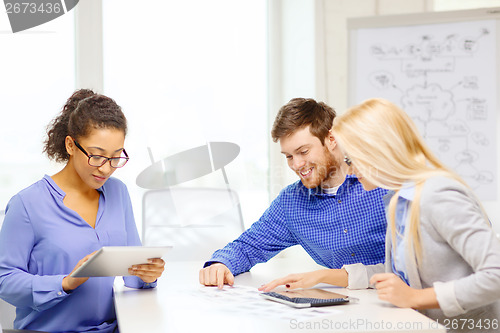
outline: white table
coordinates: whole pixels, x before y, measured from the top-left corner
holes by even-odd
[[[401,332],[445,332],[444,327],[412,309],[400,309],[378,299],[375,290],[352,290],[334,287],[333,291],[360,299],[355,303],[329,307],[330,314],[318,316],[307,320],[301,319],[301,309],[294,309],[285,305],[262,299],[262,306],[270,306],[270,312],[277,306],[286,311],[292,311],[292,318],[284,319],[267,312],[262,317],[245,310],[248,302],[244,300],[238,303],[224,304],[217,302],[216,298],[208,298],[206,293],[218,292],[216,288],[199,286],[198,273],[203,263],[199,262],[168,262],[163,276],[159,279],[157,288],[148,290],[137,290],[124,287],[123,284],[117,283],[114,294],[117,317],[121,333],[191,332],[319,332],[336,331],[341,332],[371,331],[378,332],[386,331]],[[235,285],[257,287],[276,278],[292,273],[303,272],[321,268],[315,264],[289,258],[276,258],[264,264],[257,265],[249,272],[236,276]],[[295,313],[299,319],[293,319]]]

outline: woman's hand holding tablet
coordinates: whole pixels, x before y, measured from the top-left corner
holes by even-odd
[[[172,248],[171,246],[153,247],[131,246],[117,246],[113,247],[103,247],[99,250],[87,260],[78,268],[71,273],[70,276],[76,278],[111,276],[124,276],[135,275],[140,277],[144,282],[149,283],[152,277],[163,271],[164,262],[161,258]]]

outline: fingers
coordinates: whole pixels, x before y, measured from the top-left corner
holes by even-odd
[[[129,268],[129,272],[133,272],[133,275],[144,274],[144,275],[161,274],[164,270],[164,268],[162,267],[157,266],[153,265],[135,265]]]
[[[291,282],[285,285],[286,288],[289,289],[294,289],[305,288],[304,285],[305,284],[301,281],[296,281],[298,282]]]
[[[163,259],[159,258],[150,258],[149,260],[148,258],[148,263],[150,263],[150,264],[159,266],[164,267],[165,265],[165,263]]]
[[[220,267],[215,271],[217,288],[222,289],[225,283],[232,286],[234,283],[234,277],[227,267],[226,269]]]
[[[380,300],[386,301],[398,307],[414,307],[418,306],[418,302],[416,300],[420,291],[417,291],[404,282],[400,277],[392,273],[385,274],[380,274],[374,275],[370,281],[376,284],[377,293]],[[436,300],[435,295],[428,298],[432,303]]]
[[[268,292],[272,290],[281,285],[283,285],[287,283],[286,279],[282,278],[281,279],[277,279],[270,282],[260,287],[258,290],[265,292]]]
[[[216,286],[220,289],[222,289],[224,284],[234,285],[234,276],[226,266],[220,263],[217,264],[214,264],[205,268],[201,269],[199,273],[199,278],[200,284],[207,286]]]
[[[221,267],[217,266],[213,268],[215,269],[209,269],[209,280],[211,285],[215,285],[218,286],[217,276],[218,278],[218,272],[220,268]]]
[[[284,285],[288,288],[291,289],[300,288],[297,277],[295,274],[290,274],[288,276],[274,280],[260,287],[259,290],[264,292],[268,292],[279,286]]]
[[[207,286],[208,286],[212,285],[210,283],[209,273],[210,275],[210,266],[205,268],[204,268],[200,270],[200,284]]]
[[[88,280],[88,277],[82,278],[75,278],[71,277],[71,273],[72,273],[77,269],[80,267],[94,255],[97,251],[95,251],[90,254],[89,254],[80,260],[69,275],[64,277],[62,281],[62,287],[64,291],[68,291],[76,289],[79,286],[84,283]]]
[[[234,276],[229,270],[228,268],[225,275],[225,281],[226,281],[228,285],[233,286],[234,284]]]
[[[204,270],[205,269],[200,269],[199,274],[199,282],[200,284],[205,285]]]
[[[219,269],[215,271],[217,287],[220,289],[222,289],[225,281],[225,271],[221,269]]]
[[[129,274],[132,275],[139,277],[142,280],[147,283],[152,283],[156,281],[161,275],[163,271],[151,270],[135,270],[131,268],[129,268]]]
[[[144,264],[134,265],[130,268],[134,271],[155,272],[163,272],[165,264],[165,263],[162,259],[158,258],[154,258],[152,259],[148,259],[148,264]]]
[[[160,258],[153,258],[148,260],[148,264],[133,265],[133,266],[129,268],[129,274],[137,276],[141,278],[144,282],[149,283],[156,281],[162,274],[164,270],[165,262]]]
[[[401,287],[402,281],[399,277],[392,273],[385,273],[381,274],[374,274],[370,280],[370,284],[375,284],[375,288],[377,289],[377,293],[380,300],[388,301],[394,304],[395,300],[395,295],[401,294]]]
[[[270,282],[266,284],[265,284],[258,288],[259,291],[268,292],[272,290],[278,286],[280,285],[277,281],[279,280],[274,280]]]
[[[377,289],[379,287],[377,287],[379,283],[386,281],[394,275],[393,273],[377,273],[379,274],[374,274],[370,279],[369,283],[376,286]]]

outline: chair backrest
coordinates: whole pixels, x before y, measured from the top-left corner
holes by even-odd
[[[13,327],[13,322],[15,318],[15,307],[8,303],[0,299],[0,327],[4,329],[12,329]],[[5,212],[4,210],[0,210],[0,230],[5,216]]]
[[[241,234],[244,229],[243,221],[239,199],[235,191],[226,189],[204,188],[169,188],[161,190],[152,190],[145,193],[143,197],[142,241],[144,246],[167,245],[173,245],[173,249],[166,256],[166,260],[207,260],[215,250],[221,248]]]

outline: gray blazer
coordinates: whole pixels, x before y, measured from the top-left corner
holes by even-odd
[[[476,325],[472,331],[479,330],[476,326],[482,322],[500,320],[500,241],[495,235],[476,198],[468,188],[453,179],[442,177],[435,177],[426,181],[422,191],[420,207],[420,226],[423,261],[421,267],[417,267],[416,258],[408,248],[405,258],[408,277],[410,286],[417,289],[434,287],[440,308],[421,311],[426,315],[450,328],[453,321],[459,323],[457,331],[463,326],[467,332],[467,325]],[[353,279],[349,278],[349,288],[366,288],[371,275],[381,271],[381,265],[367,266],[356,264],[345,267],[349,274],[353,273]],[[388,227],[386,242],[386,256],[385,271],[391,272],[391,232]],[[409,237],[407,232],[404,239],[409,244]],[[467,323],[463,325],[467,318]]]

